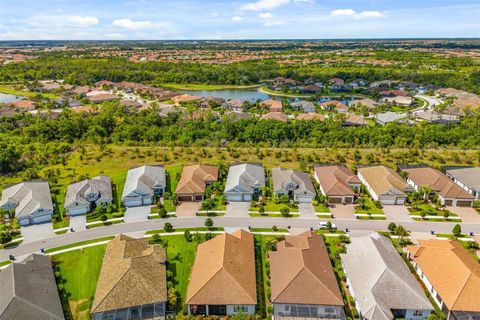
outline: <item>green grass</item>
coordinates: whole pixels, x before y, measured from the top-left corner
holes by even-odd
[[[62,250],[76,247],[80,246],[94,243],[99,242],[110,240],[114,238],[113,236],[109,236],[105,237],[89,240],[75,243],[67,245],[57,247],[53,248],[48,248],[50,249],[45,250],[45,253],[49,253]]]
[[[408,208],[410,216],[411,215],[421,215],[422,211],[426,213],[426,215],[439,216],[443,217],[443,212],[437,209],[430,204],[426,203],[421,203],[423,204],[418,205],[418,210],[414,210],[413,208]],[[458,215],[450,211],[449,212],[449,216],[452,217],[457,217]]]
[[[256,274],[257,296],[257,307],[256,313],[263,319],[267,319],[267,308],[270,304],[270,289],[267,283],[268,278],[267,265],[268,254],[267,243],[272,240],[276,238],[276,236],[254,235],[255,247],[255,258]]]
[[[15,95],[19,96],[23,96],[28,98],[32,98],[37,96],[39,95],[43,97],[51,99],[55,99],[59,97],[58,95],[50,93],[43,93],[27,91],[18,90],[11,86],[2,85],[1,87],[0,85],[0,92],[2,93]]]
[[[277,228],[277,230],[273,230],[273,228],[251,228],[250,231],[253,232],[277,232],[286,233],[290,232],[287,230],[289,229]]]
[[[452,240],[456,240],[457,238],[455,235],[451,234],[446,234],[438,233],[434,235],[437,237],[441,237],[448,238]],[[467,234],[461,234],[458,238],[472,238]]]
[[[165,84],[161,84],[162,87],[170,89],[179,90],[218,90],[241,89],[247,89],[256,88],[260,86],[258,85],[250,85],[246,86],[236,85],[219,85],[197,84],[179,84],[167,83]]]
[[[80,250],[77,250],[56,255],[52,257],[52,263],[60,272],[62,284],[68,296],[70,312],[74,319],[90,319],[90,310],[92,305],[98,279],[104,256],[106,245],[98,245],[100,246],[91,247]]]
[[[266,212],[280,212],[282,208],[287,208],[292,212],[298,212],[298,208],[292,207],[291,203],[290,205],[289,205],[281,203],[275,203],[272,198],[267,200],[265,207],[264,205],[265,211]],[[251,204],[249,211],[259,211],[260,205],[255,204]]]
[[[345,231],[341,230],[315,230],[315,233],[320,234],[339,234],[346,235],[347,233]]]
[[[2,267],[6,265],[8,265],[12,262],[8,260],[6,261],[0,262],[0,267]]]
[[[122,220],[119,220],[115,221],[107,221],[94,224],[90,225],[89,225],[85,228],[90,229],[100,227],[106,226],[110,226],[115,224],[119,224],[123,222]]]
[[[376,207],[374,202],[371,198],[367,196],[363,196],[366,200],[366,209],[355,209],[355,213],[362,214],[369,214],[367,213],[374,214],[384,214],[383,210],[379,208]]]
[[[293,213],[289,214],[289,216],[285,217],[280,214],[269,214],[263,213],[265,214],[257,213],[249,213],[249,216],[252,217],[265,217],[282,218],[297,218],[301,215]]]
[[[365,216],[361,216],[356,218],[359,220],[386,220],[386,217],[379,217]]]
[[[320,213],[330,213],[330,209],[326,206],[324,204],[320,204],[316,206],[314,206],[315,212]]]
[[[179,228],[173,229],[172,233],[173,232],[183,232],[186,230],[188,230],[192,232],[207,231],[211,231],[209,232],[216,231],[224,231],[224,228],[222,227],[210,227],[212,228],[204,227],[195,227],[193,228]],[[160,234],[167,233],[165,230],[161,229],[157,230],[151,230],[146,232],[145,234],[147,235],[159,233]]]

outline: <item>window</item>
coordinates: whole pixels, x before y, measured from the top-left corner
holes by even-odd
[[[233,308],[234,312],[237,313],[239,312],[246,313],[248,312],[248,306],[242,305],[234,305]]]
[[[413,315],[413,316],[417,317],[422,316],[423,312],[423,310],[414,310]]]

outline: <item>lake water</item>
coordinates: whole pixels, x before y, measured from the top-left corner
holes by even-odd
[[[10,94],[8,94],[0,93],[0,103],[9,103],[18,101],[22,99],[23,97]]]
[[[263,93],[256,89],[229,89],[227,90],[177,90],[177,92],[185,93],[198,96],[207,97],[216,97],[226,99],[237,99],[251,101],[255,101],[259,99],[264,100],[272,98],[268,94]]]

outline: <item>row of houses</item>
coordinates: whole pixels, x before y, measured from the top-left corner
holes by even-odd
[[[363,184],[373,199],[385,205],[403,205],[407,201],[407,193],[417,191],[421,188],[428,188],[438,195],[441,205],[471,207],[476,199],[480,199],[480,167],[446,167],[445,174],[437,170],[423,165],[413,166],[403,166],[398,169],[407,176],[406,180],[396,171],[384,165],[359,166],[355,175],[345,164],[315,165],[313,177],[322,195],[326,196],[330,203],[353,204],[362,184]],[[42,181],[28,181],[3,189],[0,209],[15,210],[15,215],[22,226],[47,222],[51,221],[54,210],[48,182]],[[127,207],[152,205],[156,196],[160,196],[166,191],[167,179],[165,167],[145,165],[128,170],[122,195],[122,203]],[[108,176],[103,175],[68,185],[64,206],[66,214],[71,216],[85,214],[91,211],[96,207],[110,204],[113,200],[112,183]],[[267,184],[267,175],[263,165],[254,163],[241,163],[230,167],[226,179],[224,193],[227,202],[249,202],[262,194],[262,190]],[[308,173],[280,168],[272,168],[273,193],[277,197],[286,195],[293,201],[304,203],[312,202],[317,197],[317,192]],[[178,201],[204,201],[206,187],[219,180],[218,168],[213,165],[191,165],[184,168],[175,192]]]
[[[423,289],[389,239],[377,233],[353,238],[340,258],[346,277],[346,287],[362,320],[390,320],[395,319],[424,320],[435,310]],[[322,236],[310,231],[295,235],[288,235],[278,243],[275,250],[268,252],[270,295],[273,319],[346,319],[345,303]],[[108,243],[105,253],[92,304],[91,315],[93,320],[110,319],[165,319],[167,312],[167,259],[164,249],[158,245],[149,245],[148,239],[136,239],[123,235],[118,235]],[[255,315],[258,300],[253,234],[242,230],[231,233],[224,233],[198,245],[184,301],[189,315],[214,316]],[[470,254],[457,241],[437,240],[426,240],[406,248],[407,255],[420,279],[437,306],[451,319],[476,320],[480,315],[480,267]],[[48,256],[33,253],[20,263],[13,263],[0,273],[0,319],[64,319],[53,271]]]

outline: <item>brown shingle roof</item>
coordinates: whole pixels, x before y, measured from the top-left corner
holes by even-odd
[[[413,167],[411,168],[406,168],[401,170],[408,173],[409,179],[413,181],[417,186],[428,187],[430,188],[444,198],[465,199],[475,199],[472,195],[456,184],[439,171],[435,169],[428,167]]]
[[[206,184],[211,183],[217,181],[218,177],[218,168],[213,165],[193,165],[184,167],[182,174],[177,186],[176,190],[176,194],[182,194],[203,193],[205,192]]]
[[[124,235],[119,235],[108,243],[104,258],[102,267],[97,285],[96,292],[92,307],[92,313],[94,313],[147,304],[165,301],[167,300],[166,269],[165,264],[166,262],[164,250],[161,246],[152,246],[148,244],[148,239],[134,239]]]
[[[282,102],[278,100],[269,99],[264,101],[263,100],[260,104],[260,107],[267,108],[268,108],[270,112],[281,112],[283,107],[282,104]]]
[[[297,116],[296,119],[302,121],[310,121],[312,120],[325,121],[325,118],[326,119],[324,115],[317,113],[302,113]]]
[[[456,241],[434,240],[423,240],[419,241],[419,246],[408,246],[407,248],[412,255],[414,260],[419,266],[429,281],[438,293],[443,301],[450,310],[459,311],[480,312],[480,264],[474,260],[472,256]]]
[[[187,292],[186,304],[222,304],[234,304],[255,305],[257,301],[256,294],[256,279],[253,234],[240,230],[232,234],[225,233],[199,245],[197,251],[195,260]]]
[[[329,166],[321,166],[315,167],[315,173],[324,192],[326,196],[354,196],[355,194],[354,190],[352,189],[351,184],[360,184],[360,181],[356,175],[348,168],[344,165],[333,165]]]
[[[287,236],[285,240],[279,243],[277,247],[277,251],[269,253],[271,269],[271,299],[272,303],[290,303],[344,306],[343,301],[323,238],[317,234],[310,231],[296,236]]]

